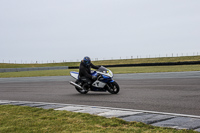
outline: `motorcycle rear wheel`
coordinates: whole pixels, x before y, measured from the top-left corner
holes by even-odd
[[[114,81],[114,82],[108,84],[108,86],[109,86],[107,90],[108,90],[109,93],[113,94],[117,94],[119,92],[120,88],[117,82]]]
[[[77,91],[81,94],[87,94],[88,92],[88,88],[87,90],[85,85],[87,84],[85,84],[81,85],[82,84],[78,81],[74,82],[77,84],[78,84],[84,89],[80,89],[77,87],[75,87]]]

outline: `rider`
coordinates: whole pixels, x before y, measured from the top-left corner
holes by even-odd
[[[92,76],[91,73],[91,68],[98,69],[99,69],[99,67],[92,64],[90,59],[87,55],[86,57],[84,57],[80,64],[79,71],[79,77],[82,81],[86,82],[89,86],[93,83],[92,82],[96,80],[97,78],[96,76]]]

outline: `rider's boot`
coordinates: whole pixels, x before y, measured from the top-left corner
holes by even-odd
[[[89,90],[91,89],[92,82],[88,81],[90,82],[85,83],[88,85],[86,85],[86,89]]]

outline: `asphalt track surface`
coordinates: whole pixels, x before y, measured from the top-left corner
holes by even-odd
[[[151,73],[129,74],[115,74],[114,79],[120,86],[120,92],[116,95],[110,94],[107,92],[90,92],[86,95],[80,94],[69,84],[69,81],[73,81],[74,79],[68,76],[37,77],[19,78],[0,78],[0,100],[28,101],[41,102],[62,103],[71,104],[98,106],[120,108],[133,109],[154,111],[163,112],[185,114],[192,115],[196,115],[200,116],[200,71],[196,71],[194,72],[181,72],[159,73]]]

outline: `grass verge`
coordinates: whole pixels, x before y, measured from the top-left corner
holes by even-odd
[[[26,133],[33,132],[46,132],[51,133],[60,132],[64,133],[73,132],[89,133],[90,132],[106,132],[118,133],[123,132],[152,133],[158,132],[163,133],[192,133],[195,131],[189,130],[178,130],[169,128],[155,127],[138,122],[128,122],[115,118],[110,119],[98,116],[87,114],[70,112],[66,111],[56,111],[52,109],[44,110],[46,109],[28,107],[26,106],[1,105],[0,105],[0,132],[3,133],[13,133],[13,132],[17,133],[28,132]]]
[[[135,67],[115,67],[109,68],[114,74],[127,73],[146,73],[163,72],[173,72],[190,71],[200,71],[200,65],[176,65],[174,66],[153,66]],[[52,70],[34,71],[28,71],[16,72],[12,72],[0,73],[0,78],[18,77],[28,77],[45,76],[69,76],[69,72],[72,71],[78,71],[78,69],[68,69],[64,70]]]

